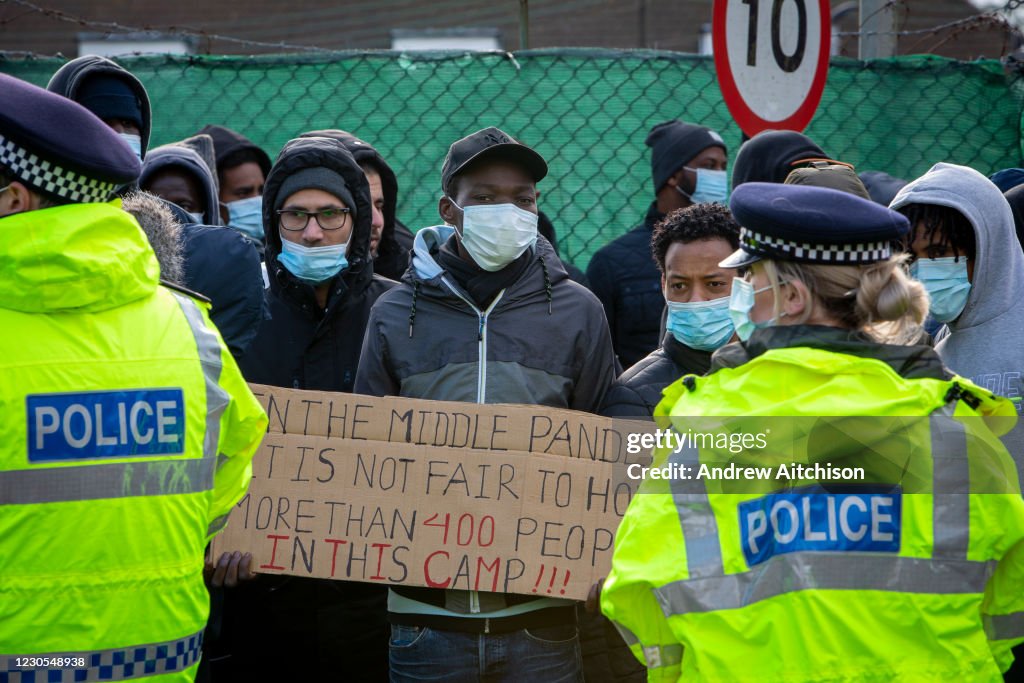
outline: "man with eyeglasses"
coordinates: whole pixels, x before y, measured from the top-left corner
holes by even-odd
[[[268,175],[263,196],[263,222],[270,287],[267,294],[272,319],[265,320],[240,366],[247,381],[290,388],[351,392],[371,304],[396,283],[374,274],[370,250],[372,215],[370,190],[364,172],[339,140],[312,136],[287,142]],[[379,681],[387,678],[386,589],[374,585],[303,578],[265,576],[226,594],[224,635],[232,655],[224,680],[325,680],[331,676],[353,681]],[[231,582],[250,577],[251,557],[245,557]]]

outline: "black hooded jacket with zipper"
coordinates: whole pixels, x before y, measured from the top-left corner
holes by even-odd
[[[266,320],[240,366],[247,381],[292,388],[351,392],[367,319],[373,302],[396,283],[374,275],[369,252],[371,217],[369,190],[362,170],[340,142],[324,138],[296,139],[284,146],[266,181],[263,212],[266,241],[266,263],[271,283],[267,293],[272,319]],[[226,648],[232,655],[224,680],[327,680],[386,681],[388,633],[385,620],[386,589],[372,584],[292,577],[264,576],[259,581],[226,594]],[[282,183],[289,176],[308,167],[326,167],[341,175],[354,199],[356,216],[348,254],[349,266],[331,280],[326,308],[319,309],[313,287],[298,280],[277,261],[282,247],[275,208]]]
[[[352,392],[366,324],[373,302],[396,283],[374,274],[369,252],[371,225],[371,211],[368,187],[362,170],[340,142],[325,138],[302,138],[288,143],[281,152],[266,181],[263,212],[266,237],[266,262],[271,286],[267,293],[271,319],[264,321],[254,342],[240,365],[245,378],[251,382],[301,389]],[[349,266],[331,280],[326,308],[318,307],[314,288],[293,276],[278,260],[282,247],[277,214],[273,211],[282,182],[290,175],[309,167],[324,167],[340,173],[356,201],[356,217],[348,255]]]

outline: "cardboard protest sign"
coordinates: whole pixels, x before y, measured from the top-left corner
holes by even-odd
[[[581,413],[536,406],[484,405],[292,390],[256,385],[251,387],[271,417],[268,432],[254,460],[250,490],[231,513],[228,527],[215,541],[214,557],[229,550],[252,551],[259,572],[443,588],[505,592],[584,599],[591,585],[608,573],[615,531],[638,484],[624,475],[626,466],[647,456],[628,454],[621,422]]]

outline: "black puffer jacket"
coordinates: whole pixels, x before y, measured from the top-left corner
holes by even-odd
[[[586,274],[590,288],[602,302],[610,327],[614,349],[623,367],[627,369],[658,347],[661,315],[665,305],[660,282],[660,273],[652,256],[650,243],[654,225],[664,217],[653,202],[643,222],[601,249],[591,258]]]
[[[371,216],[369,192],[364,173],[339,141],[323,138],[296,139],[286,144],[267,178],[264,195],[264,223],[267,244],[266,262],[270,278],[269,299],[272,319],[265,321],[254,344],[240,366],[248,381],[288,387],[351,392],[368,315],[376,298],[396,283],[374,275],[369,252]],[[386,589],[377,585],[302,578],[265,576],[250,586],[226,592],[225,639],[230,640],[231,666],[218,680],[315,681],[322,680],[377,681],[387,680],[388,632],[386,621]],[[349,250],[349,267],[332,280],[325,310],[318,308],[314,288],[298,280],[277,261],[282,248],[275,205],[283,179],[307,167],[326,167],[342,175],[353,196],[357,213]]]
[[[397,179],[393,171],[376,149],[372,145],[345,131],[334,129],[305,132],[299,137],[325,137],[339,140],[353,156],[358,164],[367,164],[377,169],[381,179],[384,202],[384,224],[376,258],[373,265],[375,273],[394,280],[399,280],[408,268],[414,237],[411,231],[396,218],[398,188]]]
[[[396,283],[375,275],[369,252],[371,213],[368,187],[363,172],[340,142],[325,138],[301,138],[286,144],[267,178],[264,195],[264,224],[266,236],[266,263],[270,280],[268,296],[271,318],[265,322],[241,366],[244,375],[249,382],[296,388],[348,392],[352,391],[365,328],[370,309],[377,298]],[[344,178],[355,199],[357,216],[348,254],[349,267],[332,280],[326,308],[322,311],[317,304],[314,288],[298,280],[278,262],[281,246],[277,216],[273,209],[283,180],[301,169],[319,166],[336,171]]]
[[[685,375],[690,374],[703,375],[710,369],[711,353],[693,349],[679,342],[671,333],[667,333],[660,347],[630,368],[620,376],[606,398],[600,414],[610,417],[631,418],[648,418],[652,416],[654,408],[661,400],[663,389]]]

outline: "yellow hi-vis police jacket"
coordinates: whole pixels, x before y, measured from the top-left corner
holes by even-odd
[[[249,485],[252,457],[266,427],[266,416],[249,390],[201,302],[158,285],[159,266],[143,232],[133,218],[116,203],[62,206],[0,218],[0,679],[7,681],[194,680],[210,603],[202,576],[204,548]]]
[[[667,388],[655,414],[679,434],[714,430],[765,438],[767,448],[751,442],[741,454],[720,446],[667,448],[655,453],[654,467],[687,467],[692,476],[710,462],[722,470],[707,469],[705,478],[648,479],[633,499],[616,535],[612,570],[603,588],[600,606],[648,670],[649,680],[754,682],[851,681],[998,681],[1013,660],[1009,648],[1024,639],[1024,507],[1013,463],[989,426],[1007,432],[1017,418],[1010,402],[946,373],[930,348],[876,346],[873,358],[864,341],[840,342],[844,332],[805,328],[769,328],[752,335],[745,364],[720,369],[705,377],[688,376]],[[866,468],[866,485],[846,484],[816,472],[814,481],[788,482],[779,477],[777,466],[858,464]],[[773,479],[764,482],[726,479],[729,464],[774,466]],[[830,339],[854,351],[843,353],[826,348]]]

